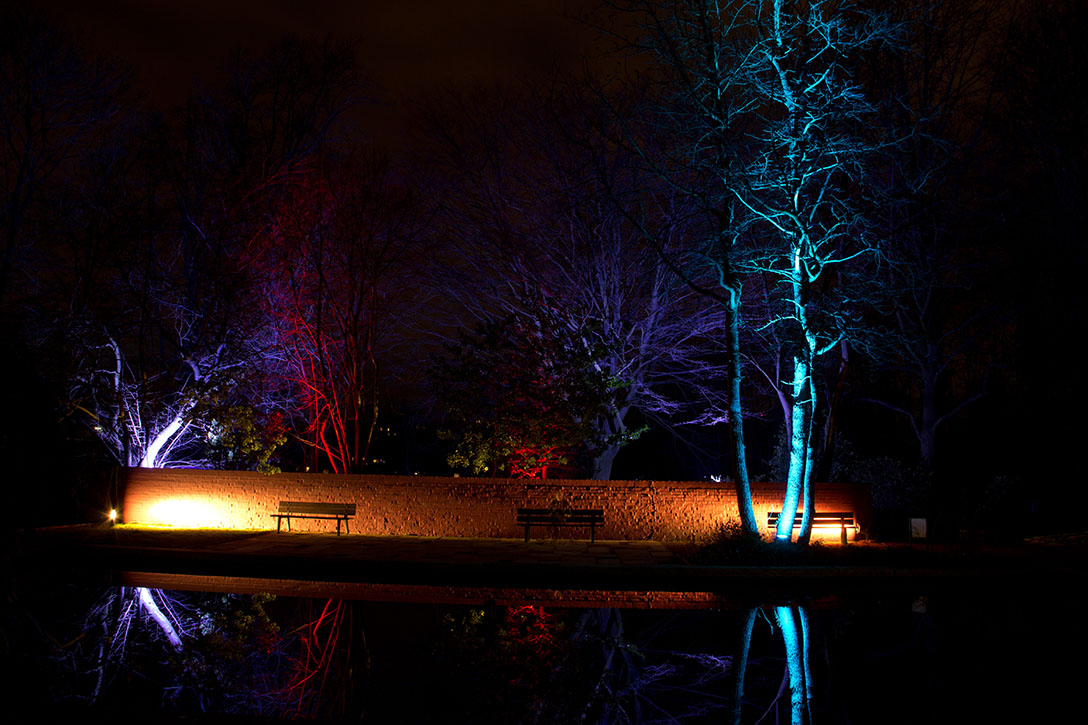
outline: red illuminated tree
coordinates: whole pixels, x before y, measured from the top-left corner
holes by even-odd
[[[264,309],[277,334],[276,349],[281,373],[292,385],[305,427],[303,438],[314,454],[312,464],[317,470],[327,465],[333,472],[356,472],[364,468],[379,413],[379,359],[389,353],[389,334],[410,298],[406,292],[410,258],[421,241],[422,218],[410,190],[396,183],[385,162],[375,158],[337,168],[327,167],[295,178],[275,217],[270,233],[269,280]]]
[[[273,360],[267,353],[274,341],[256,303],[270,217],[300,167],[330,140],[341,113],[355,101],[359,85],[349,47],[285,41],[262,60],[237,64],[224,93],[192,101],[176,124],[150,124],[133,132],[135,152],[119,153],[106,171],[126,173],[100,193],[88,178],[87,190],[97,192],[80,197],[89,213],[73,216],[77,240],[94,240],[95,202],[107,202],[107,220],[139,219],[126,226],[113,222],[116,235],[105,257],[112,260],[94,295],[85,292],[95,270],[74,270],[81,283],[55,325],[69,336],[70,402],[125,466],[209,465],[208,442],[221,431],[231,409],[247,407],[260,418],[282,403],[271,385]]]

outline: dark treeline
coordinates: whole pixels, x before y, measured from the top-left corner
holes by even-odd
[[[747,530],[757,526],[747,502],[748,480],[787,481],[786,523],[794,506],[812,512],[813,480],[846,480],[872,485],[876,536],[904,537],[907,515],[926,515],[939,538],[973,528],[1000,542],[1028,532],[1077,527],[1086,495],[1073,472],[1081,444],[1075,341],[1084,336],[1084,56],[1077,47],[1088,19],[1079,1],[929,0],[887,3],[828,0],[612,0],[591,15],[616,74],[423,98],[409,151],[393,158],[371,134],[370,111],[384,99],[347,42],[283,40],[261,57],[238,56],[215,87],[166,112],[147,107],[120,68],[90,56],[50,21],[13,10],[0,14],[0,319],[5,411],[0,428],[10,527],[100,521],[115,502],[118,466],[211,467],[263,470],[663,479],[718,478],[734,481]],[[418,622],[364,628],[365,607],[352,603],[173,593],[139,587],[90,592],[61,583],[8,582],[3,644],[14,671],[8,687],[65,713],[236,712],[267,716],[361,717],[384,682],[371,672],[370,649],[406,653]],[[534,606],[463,611],[427,625],[440,633],[437,697],[414,704],[423,711],[465,701],[466,713],[496,705],[468,700],[474,682],[503,693],[510,720],[533,702],[539,718],[616,720],[655,688],[677,695],[670,679],[689,670],[707,686],[733,668],[737,720],[743,691],[791,692],[794,721],[809,707],[806,608],[767,608],[788,654],[785,675],[744,674],[756,609],[742,618],[739,658],[702,654],[643,668],[612,609],[556,616]],[[978,640],[1001,646],[983,617]]]
[[[1075,369],[1061,352],[1084,331],[1077,282],[1083,272],[1083,61],[1072,43],[1086,18],[1078,3],[965,0],[898,3],[888,12],[840,2],[610,2],[592,20],[615,31],[601,45],[632,58],[630,74],[452,95],[421,114],[411,153],[391,159],[367,133],[368,106],[382,95],[357,65],[351,44],[286,39],[266,54],[223,69],[224,84],[168,112],[150,111],[127,85],[123,71],[90,57],[41,18],[9,12],[0,28],[0,280],[7,410],[0,437],[24,523],[92,519],[108,504],[113,466],[208,466],[272,470],[650,478],[728,477],[743,498],[748,479],[788,480],[795,505],[803,505],[817,479],[872,483],[876,508],[896,520],[920,512],[953,529],[986,526],[996,517],[1037,528],[1058,524],[1072,490],[1063,457],[1077,448]]]

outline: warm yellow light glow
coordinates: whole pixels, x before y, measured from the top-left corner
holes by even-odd
[[[116,509],[111,509],[109,512],[108,517],[111,522],[112,522],[116,521],[117,517],[117,513]]]
[[[215,506],[208,502],[198,500],[173,498],[159,501],[150,506],[150,523],[190,528],[214,527],[220,525],[219,516]]]
[[[814,524],[812,528],[812,538],[825,541],[834,542],[839,541],[844,529],[838,524]],[[860,527],[856,525],[844,527],[847,535],[847,541],[854,541],[857,537],[858,532]]]

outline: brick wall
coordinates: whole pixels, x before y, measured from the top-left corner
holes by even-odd
[[[691,540],[711,533],[723,522],[737,519],[737,508],[732,484],[705,482],[496,479],[282,473],[271,476],[253,472],[138,468],[128,469],[120,517],[123,522],[267,530],[276,522],[270,515],[282,500],[356,503],[357,515],[351,522],[352,534],[518,538],[524,533],[515,523],[516,507],[547,507],[556,503],[582,508],[604,508],[606,522],[597,535],[603,539]],[[849,484],[817,484],[816,511],[855,511],[864,530],[871,516],[867,489]],[[785,484],[753,484],[753,502],[758,522],[765,527],[768,511],[778,510],[784,494]],[[329,531],[331,521],[292,520],[292,530]],[[558,530],[559,537],[583,538],[584,532],[577,528]]]

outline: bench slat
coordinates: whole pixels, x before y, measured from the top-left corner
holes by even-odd
[[[840,529],[843,543],[847,543],[846,532],[848,528],[856,528],[855,512],[813,512],[812,529],[835,527]],[[768,512],[767,525],[769,529],[776,529],[780,512]],[[799,512],[795,516],[792,529],[796,529],[801,526],[803,518],[803,512]]]
[[[312,502],[303,502],[281,501],[279,505],[279,513],[286,514],[317,514],[343,516],[353,516],[356,512],[356,504]]]

